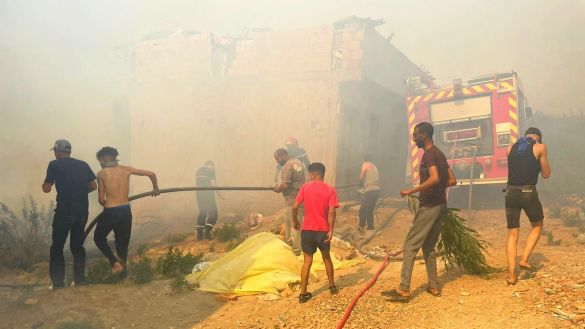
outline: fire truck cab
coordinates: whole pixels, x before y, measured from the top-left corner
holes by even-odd
[[[526,121],[532,114],[531,108],[527,106],[522,84],[516,73],[499,73],[475,78],[465,81],[458,79],[449,84],[435,85],[434,79],[428,76],[413,77],[408,79],[406,101],[410,144],[407,168],[407,177],[411,178],[414,185],[419,185],[418,169],[423,152],[412,141],[412,133],[416,124],[425,121],[430,122],[435,127],[434,142],[446,155],[460,185],[483,184],[504,184],[507,180],[507,153],[509,148],[524,131]]]

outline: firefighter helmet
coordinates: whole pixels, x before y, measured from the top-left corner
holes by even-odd
[[[293,146],[297,146],[298,148],[298,142],[296,138],[292,136],[290,136],[286,139],[285,144],[286,146],[290,146],[289,145]]]

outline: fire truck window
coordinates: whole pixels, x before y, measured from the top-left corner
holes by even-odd
[[[511,143],[511,135],[508,133],[502,133],[497,135],[497,143],[498,147],[505,146],[509,146]]]
[[[457,122],[435,123],[435,140],[438,147],[444,151],[449,158],[454,158],[458,159],[492,155],[494,150],[493,135],[493,131],[491,117],[486,118]]]

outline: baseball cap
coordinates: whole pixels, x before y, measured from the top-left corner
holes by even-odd
[[[50,151],[56,150],[59,151],[70,153],[72,148],[70,142],[64,139],[60,139],[55,142],[54,146]]]

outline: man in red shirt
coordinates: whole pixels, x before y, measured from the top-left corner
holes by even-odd
[[[307,292],[307,287],[310,270],[313,260],[313,255],[318,248],[320,251],[324,262],[329,283],[329,288],[332,294],[336,294],[339,291],[334,282],[334,271],[330,253],[330,242],[332,238],[336,214],[336,210],[339,206],[337,194],[334,188],[324,182],[325,166],[321,163],[312,163],[308,169],[310,181],[302,186],[296,198],[293,208],[293,222],[295,230],[301,229],[301,241],[301,246],[304,256],[304,262],[301,274],[301,292],[299,296],[299,302],[303,303],[309,300],[313,295]],[[302,203],[304,206],[304,216],[301,228],[299,224],[298,217],[299,208]]]

